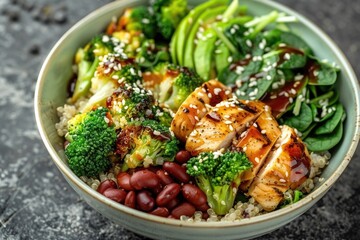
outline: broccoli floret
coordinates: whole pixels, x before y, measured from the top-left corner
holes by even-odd
[[[186,67],[182,67],[167,63],[159,63],[153,70],[152,74],[156,75],[157,77],[161,77],[159,83],[152,86],[154,95],[158,100],[160,104],[164,104],[169,107],[172,111],[176,112],[184,100],[198,87],[203,83],[203,80],[192,70]]]
[[[158,28],[161,34],[165,39],[169,40],[172,36],[176,28],[180,22],[183,18],[188,12],[187,0],[155,0],[153,6],[154,13],[155,15]]]
[[[142,121],[146,119],[152,115],[152,108],[155,102],[155,100],[151,92],[135,84],[129,84],[125,83],[124,85],[115,90],[111,97],[107,98],[107,106],[110,110],[112,114],[113,118],[115,124],[117,129],[125,127],[129,123],[135,121]]]
[[[145,40],[142,45],[136,57],[136,60],[139,65],[144,68],[151,68],[158,64],[160,62],[166,62],[170,60],[170,56],[168,50],[168,48],[164,45],[159,44],[155,44],[155,41],[152,39],[148,40]]]
[[[142,6],[138,6],[140,7],[131,8],[127,9],[123,15],[120,20],[121,27],[124,29],[128,31],[139,31],[143,33],[147,38],[154,38],[156,33],[156,22],[154,14],[152,13],[148,7]]]
[[[161,108],[160,106],[156,105],[155,104],[152,108],[153,117],[150,117],[150,119],[153,119],[158,121],[163,125],[169,127],[171,126],[171,123],[173,118],[170,112],[172,110]]]
[[[91,110],[93,107],[104,106],[108,97],[110,97],[117,88],[125,84],[133,84],[142,85],[142,79],[140,70],[131,58],[127,59],[123,59],[117,54],[109,54],[104,56],[103,56],[94,76],[91,81],[91,89],[90,89],[93,94],[87,102],[85,106],[81,109],[83,113],[84,112]]]
[[[204,152],[197,156],[190,159],[187,163],[187,173],[192,176],[194,176],[198,186],[206,195],[209,206],[214,210],[217,215],[225,215],[233,205],[241,180],[241,173],[250,168],[252,165],[244,153],[238,152],[227,152],[223,154],[217,152],[213,153],[209,152]]]
[[[116,153],[124,157],[124,162],[128,168],[135,168],[141,166],[147,167],[150,165],[162,165],[164,161],[173,161],[174,157],[178,150],[178,141],[175,137],[171,135],[169,128],[154,120],[146,120],[141,122],[133,122],[132,124],[128,125],[120,132],[117,143],[117,148]]]
[[[88,93],[91,86],[91,80],[94,76],[94,74],[99,64],[99,57],[107,54],[113,51],[115,47],[115,43],[111,40],[109,36],[105,35],[98,35],[92,39],[90,43],[87,44],[84,48],[80,48],[77,52],[75,62],[77,65],[77,80],[76,80],[74,92],[70,100],[72,103],[76,102],[79,98],[84,96]]]
[[[82,176],[93,177],[98,176],[99,173],[107,170],[110,166],[109,156],[115,147],[116,139],[116,134],[115,129],[112,123],[111,116],[107,108],[99,108],[89,112],[76,115],[75,117],[68,122],[68,131],[66,138],[69,142],[65,149],[65,153],[68,159],[68,163],[71,170],[78,176]]]

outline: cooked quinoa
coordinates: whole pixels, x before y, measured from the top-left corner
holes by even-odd
[[[218,216],[211,208],[207,210],[209,216],[207,219],[203,219],[202,212],[198,211],[191,217],[182,216],[179,220],[191,222],[205,222],[230,221],[232,222],[261,215],[267,213],[260,204],[256,202],[254,198],[250,197],[247,202],[238,201],[233,208],[231,208],[227,214],[223,216]],[[309,178],[297,189],[306,194],[311,192],[314,189],[315,185],[323,181],[324,179],[320,177],[323,169],[328,165],[331,154],[326,152],[319,154],[311,152],[310,156],[311,160],[311,166]],[[57,109],[60,120],[56,125],[56,128],[59,136],[64,136],[67,131],[67,121],[79,112],[79,108],[82,106],[83,102],[79,101],[75,106],[65,104],[64,106]],[[112,180],[116,183],[116,176],[120,171],[120,165],[115,165],[106,173],[99,174],[98,178],[80,177],[85,183],[93,189],[97,190],[100,183],[108,179]],[[294,195],[294,190],[289,190],[284,193],[284,199],[292,199]]]

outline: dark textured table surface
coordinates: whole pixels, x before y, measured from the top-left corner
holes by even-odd
[[[105,4],[110,0],[62,0],[0,0],[0,134],[0,239],[135,239],[144,238],[128,231],[106,219],[86,204],[68,185],[52,161],[41,141],[35,125],[33,109],[33,97],[36,79],[43,60],[59,37],[77,21],[93,10]],[[360,170],[360,148],[358,148],[354,157],[347,169],[327,195],[305,214],[284,227],[258,239],[360,239],[360,182],[358,177]],[[359,22],[360,12],[360,1],[348,0],[280,0],[280,1],[306,16],[318,25],[333,38],[351,62],[357,75],[360,76],[360,26]]]

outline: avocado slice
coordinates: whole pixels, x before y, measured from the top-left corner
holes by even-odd
[[[178,65],[183,65],[184,61],[183,57],[185,48],[186,40],[187,39],[190,32],[195,23],[197,22],[199,17],[202,13],[208,9],[226,4],[228,2],[225,0],[212,0],[204,3],[196,7],[192,10],[189,13],[181,22],[177,28],[177,32],[172,39],[170,44],[172,57],[174,62],[174,58],[180,64]]]
[[[211,28],[209,28],[203,32],[202,37],[198,39],[198,43],[195,49],[194,55],[194,59],[196,59],[197,60],[193,63],[195,64],[195,69],[199,76],[206,81],[209,80],[212,65],[213,55],[215,47],[215,43],[217,39],[217,36],[215,30]]]
[[[200,15],[198,19],[193,25],[189,34],[188,34],[184,53],[183,64],[184,66],[195,69],[194,68],[195,66],[193,57],[194,55],[194,51],[196,46],[195,43],[196,35],[198,31],[200,26],[205,23],[209,24],[214,21],[217,16],[221,14],[226,10],[227,6],[225,4],[224,6],[220,6],[212,9],[209,9],[204,12]]]

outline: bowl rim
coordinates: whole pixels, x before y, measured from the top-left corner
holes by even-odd
[[[350,161],[358,145],[360,134],[360,90],[359,83],[353,70],[350,64],[341,50],[327,34],[304,16],[282,4],[271,1],[254,0],[254,1],[279,10],[296,17],[299,22],[317,34],[322,41],[331,48],[334,53],[344,65],[343,71],[349,75],[349,79],[354,89],[355,94],[356,116],[355,131],[349,148],[339,166],[330,177],[323,182],[320,186],[298,202],[290,205],[288,207],[271,212],[258,216],[233,222],[190,222],[164,218],[148,214],[122,205],[107,198],[91,188],[72,172],[67,165],[63,162],[55,149],[51,144],[42,123],[40,110],[42,89],[44,84],[45,77],[49,71],[48,65],[54,55],[65,39],[80,27],[100,15],[105,14],[115,7],[120,7],[126,4],[126,1],[115,1],[107,4],[93,11],[75,24],[61,37],[53,47],[47,56],[40,70],[36,85],[34,101],[35,119],[42,140],[45,146],[59,170],[64,174],[69,181],[91,197],[96,200],[103,203],[117,211],[119,211],[145,221],[150,221],[162,224],[181,227],[198,228],[223,228],[244,226],[262,222],[281,217],[289,213],[298,210],[307,204],[309,209],[313,200],[319,200],[331,187],[343,172]],[[132,4],[136,4],[142,0],[133,0]]]

